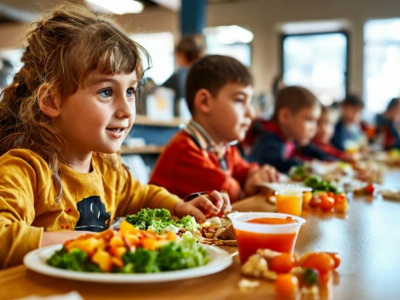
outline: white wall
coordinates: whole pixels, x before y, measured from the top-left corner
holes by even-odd
[[[252,71],[256,81],[256,92],[269,92],[273,77],[279,72],[280,64],[280,36],[279,27],[282,23],[302,21],[325,20],[334,20],[343,19],[349,22],[350,45],[349,86],[350,92],[362,93],[363,65],[363,26],[367,20],[372,19],[400,17],[400,0],[247,0],[242,1],[209,4],[207,10],[207,26],[229,25],[234,24],[244,26],[252,30],[254,34],[253,47],[253,60]],[[129,15],[118,18],[119,22],[130,32],[140,33],[149,32],[170,31],[179,36],[179,14],[163,9],[150,9],[138,15]],[[24,26],[4,26],[0,27],[0,48],[18,47],[25,33]]]
[[[350,26],[349,30],[350,40],[349,91],[362,94],[363,64],[363,27],[365,22],[370,19],[400,17],[400,0],[394,0],[292,0],[255,0],[226,4],[211,5],[208,10],[208,26],[235,24],[249,27],[254,32],[253,51],[253,65],[252,70],[256,80],[256,91],[269,91],[273,77],[279,72],[280,64],[280,40],[279,25],[286,22],[321,20],[331,20],[344,19],[348,21]]]

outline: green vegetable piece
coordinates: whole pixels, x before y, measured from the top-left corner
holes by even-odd
[[[50,265],[54,267],[64,269],[76,271],[97,272],[102,272],[102,270],[95,264],[89,261],[87,253],[79,249],[72,249],[70,253],[64,248],[57,251],[45,262]]]
[[[177,232],[182,227],[189,231],[195,231],[199,226],[195,220],[193,216],[187,216],[177,221],[172,220],[170,213],[167,209],[141,209],[137,214],[126,216],[126,221],[130,223],[138,229],[147,230],[149,229],[156,233],[160,234],[164,231],[170,231]]]
[[[187,232],[182,235],[182,239],[176,243],[170,243],[166,245],[159,250],[158,263],[160,269],[164,271],[177,270],[191,268],[203,265],[208,262],[208,253],[206,249],[196,242],[195,238],[191,234],[190,232]]]
[[[124,271],[132,271],[132,267],[135,273],[152,273],[159,272],[160,270],[157,264],[156,259],[157,261],[158,252],[141,248],[139,248],[134,252],[128,252],[124,254],[123,259],[124,263],[128,266]]]
[[[303,281],[307,284],[309,285],[313,285],[318,284],[318,273],[316,270],[308,268],[307,267],[304,271],[303,277]]]
[[[300,166],[295,166],[290,169],[289,173],[290,177],[291,177],[296,180],[303,180],[308,174],[308,172],[306,166],[302,165]]]
[[[317,188],[319,185],[321,181],[321,178],[317,176],[313,175],[306,178],[304,182],[305,185],[312,188],[312,189],[317,190]]]

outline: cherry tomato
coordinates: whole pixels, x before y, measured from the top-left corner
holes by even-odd
[[[309,206],[312,208],[318,208],[320,206],[321,200],[319,196],[313,195],[310,201]]]
[[[333,197],[327,196],[321,196],[321,202],[320,206],[321,210],[326,211],[324,212],[329,212],[333,211],[335,203],[335,201]]]
[[[339,266],[341,262],[341,258],[338,253],[332,252],[324,252],[329,255],[333,258],[334,262],[334,267],[335,269]]]
[[[283,253],[280,255],[276,256],[272,258],[268,265],[270,269],[278,273],[289,273],[291,269],[295,266],[295,260],[293,256],[287,253]]]
[[[330,281],[332,278],[332,271],[330,271],[324,274],[319,276],[319,284],[322,286],[327,286]]]
[[[305,260],[301,267],[306,268],[317,269],[322,278],[322,276],[334,269],[335,263],[334,259],[329,255],[325,253],[315,253],[306,258]]]
[[[301,266],[302,266],[307,259],[312,255],[318,253],[316,252],[307,252],[303,254],[298,262],[298,265]]]
[[[344,202],[342,201],[347,200],[346,195],[344,193],[340,193],[342,194],[335,195],[334,199],[336,204],[338,202]]]
[[[369,183],[364,189],[365,193],[368,195],[373,195],[375,188],[373,184],[371,183]]]
[[[297,277],[291,274],[280,274],[274,284],[275,290],[280,296],[286,297],[290,297],[294,295],[298,292],[299,288],[299,284],[298,279]]]
[[[340,194],[336,196],[335,201],[335,211],[341,213],[343,213],[347,211],[348,207],[348,201],[345,195],[341,194]]]

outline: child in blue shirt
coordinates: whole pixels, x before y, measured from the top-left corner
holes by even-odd
[[[302,87],[296,86],[292,86],[284,88],[280,91],[277,97],[273,119],[262,123],[263,132],[259,137],[252,149],[250,159],[261,164],[269,164],[275,167],[281,172],[288,172],[292,166],[300,165],[311,158],[326,160],[328,155],[310,143],[317,131],[317,123],[321,113],[321,107],[319,101],[310,91]]]

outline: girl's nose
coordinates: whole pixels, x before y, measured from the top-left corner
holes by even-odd
[[[134,101],[127,101],[129,100],[125,97],[121,97],[121,99],[122,100],[118,101],[118,107],[116,112],[116,116],[119,118],[129,118],[134,114],[135,110],[135,105]]]

